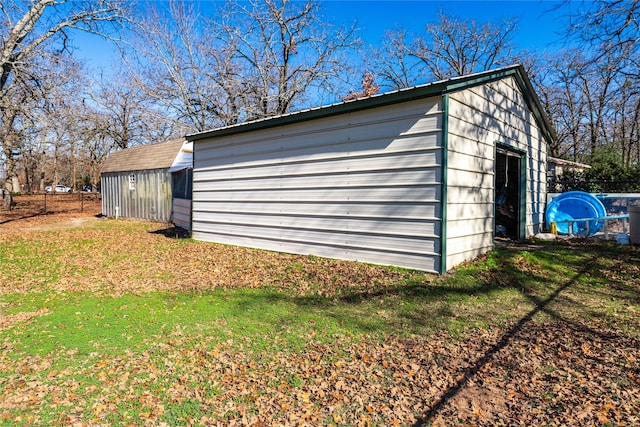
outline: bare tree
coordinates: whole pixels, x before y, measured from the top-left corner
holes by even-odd
[[[72,32],[77,30],[108,36],[109,26],[124,22],[125,16],[120,0],[30,0],[12,0],[0,3],[1,16],[0,27],[2,41],[0,48],[0,112],[2,116],[0,134],[5,163],[5,185],[9,191],[13,191],[16,173],[14,156],[17,139],[15,127],[17,117],[24,116],[25,112],[16,110],[15,96],[19,93],[28,93],[31,98],[36,100],[44,94],[40,90],[40,83],[46,76],[55,58],[69,49]]]
[[[640,139],[638,135],[640,100],[637,89],[640,85],[640,0],[626,0],[600,1],[583,4],[571,21],[568,35],[577,37],[595,70],[595,87],[601,87],[607,83],[609,90],[595,106],[595,119],[590,121],[596,135],[605,145],[618,147],[620,154],[620,163],[627,168],[633,166],[640,168]],[[592,143],[592,152],[598,147]]]
[[[569,36],[594,48],[592,52],[596,61],[602,56],[609,54],[613,51],[617,51],[620,58],[624,58],[626,67],[619,71],[634,74],[637,78],[640,68],[640,61],[638,49],[640,41],[640,0],[596,0],[598,1],[581,3],[579,9],[570,18],[570,23],[567,32]]]
[[[55,40],[60,43],[58,50],[66,50],[70,30],[80,30],[93,33],[103,34],[103,24],[118,22],[123,19],[122,8],[118,2],[102,0],[92,1],[68,1],[34,0],[32,1],[17,1],[3,2],[0,8],[3,14],[2,25],[2,47],[0,53],[0,90],[4,90],[12,78],[18,78],[20,74],[30,74],[28,61],[35,54],[42,51],[46,44]]]
[[[548,111],[557,128],[560,138],[553,154],[589,162],[597,158],[598,152],[607,151],[607,159],[616,158],[621,167],[628,168],[640,164],[639,116],[640,100],[638,88],[640,84],[639,60],[640,22],[640,0],[624,1],[613,1],[578,2],[570,17],[565,39],[575,46],[564,50],[544,63],[547,72],[534,80],[540,93],[550,95],[542,97]]]
[[[234,118],[226,118],[219,106],[236,103],[234,97],[223,97],[215,81],[207,77],[216,72],[210,69],[210,65],[216,61],[218,53],[209,45],[203,20],[194,4],[171,1],[166,5],[168,10],[162,10],[151,7],[138,27],[137,40],[133,45],[134,50],[130,56],[135,73],[134,80],[144,95],[155,102],[158,108],[165,111],[167,120],[173,120],[176,125],[182,125],[183,132],[192,131],[202,131],[223,123],[233,122]]]
[[[11,208],[13,204],[11,192],[19,190],[19,184],[16,173],[16,157],[21,153],[21,143],[23,130],[25,126],[24,122],[28,120],[28,116],[25,113],[25,108],[28,103],[29,97],[27,92],[16,90],[6,90],[4,96],[4,102],[10,103],[15,106],[14,108],[0,109],[2,113],[0,125],[0,138],[2,142],[2,157],[4,158],[5,170],[4,178],[5,180],[5,187],[8,191],[8,195],[5,199],[5,207]]]
[[[48,181],[54,185],[61,183],[75,188],[75,184],[77,172],[77,147],[84,131],[80,113],[83,100],[82,92],[86,84],[82,69],[79,64],[70,57],[49,66],[50,73],[45,78],[40,80],[41,98],[38,102],[38,108],[33,110],[32,114],[35,130],[31,133],[32,141],[25,139],[24,142],[43,150],[51,159],[42,165],[45,175],[42,179]],[[35,155],[39,154],[36,150]]]
[[[405,29],[398,28],[393,30],[389,30],[385,32],[383,40],[379,47],[373,47],[370,54],[365,54],[365,60],[370,68],[376,72],[386,86],[393,90],[410,87],[416,84],[416,80],[419,79],[418,62],[415,57],[411,55],[410,45],[412,37]]]
[[[552,155],[578,161],[591,162],[596,154],[604,150],[609,152],[607,158],[612,159],[616,158],[621,167],[626,168],[634,167],[640,159],[639,146],[640,93],[636,79],[620,72],[619,61],[623,60],[614,52],[601,56],[600,61],[594,61],[588,50],[574,48],[563,50],[551,57],[540,60],[534,82],[538,94],[557,131],[558,140],[549,146]]]
[[[549,145],[549,155],[575,161],[584,161],[583,155],[586,150],[586,118],[588,114],[586,95],[583,90],[582,82],[579,77],[585,65],[583,53],[578,49],[567,49],[556,55],[545,57],[535,53],[525,54],[520,59],[524,62],[536,91],[556,131],[558,138]]]
[[[490,23],[479,26],[475,20],[463,21],[440,14],[438,23],[431,23],[426,26],[426,35],[417,37],[412,44],[410,53],[422,62],[429,74],[439,79],[443,79],[470,74],[476,72],[488,70],[497,66],[508,65],[511,59],[511,46],[509,37],[516,27],[515,21],[505,21],[502,25],[496,26]]]
[[[231,2],[226,9],[227,14],[214,33],[222,35],[220,42],[235,45],[235,52],[247,73],[244,85],[250,95],[247,119],[261,118],[288,112],[293,107],[302,105],[311,91],[321,89],[333,91],[336,78],[344,74],[346,59],[342,54],[357,46],[354,27],[343,29],[334,27],[322,21],[319,10],[319,4],[313,1],[297,2],[289,0],[254,0],[247,3],[238,1]]]
[[[175,135],[177,131],[165,115],[158,111],[152,100],[148,98],[144,92],[127,71],[120,70],[106,78],[102,75],[100,80],[92,83],[86,97],[83,110],[85,114],[83,119],[89,130],[102,129],[105,138],[111,140],[115,148],[122,149],[146,143],[163,141]],[[99,123],[91,123],[96,119]]]
[[[487,22],[481,25],[474,20],[460,20],[440,13],[437,22],[427,23],[424,34],[413,35],[402,29],[387,32],[381,49],[374,49],[372,70],[384,79],[383,84],[395,89],[413,85],[420,81],[454,77],[487,70],[499,66],[508,65],[513,62],[512,47],[510,38],[516,27],[516,20],[508,20],[498,25]]]
[[[341,30],[323,22],[319,14],[319,5],[312,1],[305,2],[265,0],[255,0],[249,2],[233,1],[226,3],[211,15],[204,16],[193,4],[186,5],[180,2],[169,3],[169,13],[151,12],[141,27],[140,43],[136,46],[136,53],[140,61],[136,80],[147,95],[166,108],[167,112],[191,131],[199,131],[288,112],[292,108],[304,105],[307,96],[323,89],[336,93],[336,82],[345,69],[346,59],[341,55],[357,43],[353,29]]]
[[[622,165],[627,168],[640,166],[640,88],[629,79],[620,85],[617,95],[612,99],[614,115],[613,120],[615,124],[612,130],[611,139],[616,142],[620,147]]]

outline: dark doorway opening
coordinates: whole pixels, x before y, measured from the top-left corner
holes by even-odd
[[[521,210],[521,155],[498,147],[496,154],[495,181],[495,235],[515,239],[519,239],[521,234],[520,226]]]

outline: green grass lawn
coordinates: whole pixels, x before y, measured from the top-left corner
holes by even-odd
[[[501,248],[442,277],[399,269],[167,238],[156,224],[98,219],[82,227],[50,231],[2,228],[0,241],[0,425],[302,425],[465,425],[510,425],[518,421],[526,424],[631,425],[640,423],[639,323],[640,297],[640,249],[603,243],[535,243]]]

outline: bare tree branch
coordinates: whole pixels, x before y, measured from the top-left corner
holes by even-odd
[[[151,13],[142,28],[137,54],[142,56],[137,79],[147,94],[166,106],[175,117],[193,130],[198,131],[288,112],[297,106],[302,106],[306,97],[320,88],[332,88],[345,69],[344,54],[358,43],[353,28],[343,31],[323,22],[319,14],[319,5],[312,1],[300,2],[288,0],[254,0],[249,2],[233,1],[224,4],[215,16],[201,17],[197,9],[188,7],[181,3],[170,3],[170,13],[166,15]]]
[[[29,103],[45,102],[48,92],[43,85],[44,80],[55,81],[56,64],[68,60],[64,57],[72,32],[80,30],[109,37],[110,29],[118,26],[127,21],[122,0],[17,0],[2,2],[1,8],[4,19],[0,24],[1,41],[0,48],[0,109],[1,119],[0,136],[5,163],[5,173],[7,189],[11,190],[15,176],[15,166],[14,151],[17,131],[16,122],[11,118],[17,115],[27,117],[31,112],[26,113],[19,111],[20,106],[14,102],[17,93],[29,93]],[[63,48],[56,47],[55,42],[61,43]]]
[[[473,20],[468,21],[458,20],[441,13],[436,23],[428,23],[425,28],[425,33],[420,35],[412,35],[402,28],[387,32],[381,48],[375,49],[372,55],[375,59],[369,63],[372,70],[383,79],[382,84],[397,89],[414,85],[419,81],[442,79],[483,71],[513,62],[512,48],[510,38],[516,27],[516,22],[512,20],[496,25],[489,23],[480,26]]]
[[[459,76],[487,70],[497,66],[508,65],[511,59],[511,46],[509,37],[515,28],[515,21],[505,21],[502,25],[495,27],[488,22],[479,28],[475,20],[467,21],[462,21],[440,14],[438,23],[431,23],[426,26],[426,36],[417,37],[409,48],[409,54],[421,61],[429,74],[439,79],[444,79],[454,76]]]

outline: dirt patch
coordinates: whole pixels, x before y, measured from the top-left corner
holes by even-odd
[[[503,414],[507,412],[506,400],[504,395],[496,390],[474,383],[469,383],[456,395],[452,398],[450,403],[453,410],[459,414],[459,417],[467,419],[477,416],[488,418],[498,418]]]
[[[48,231],[63,230],[75,228],[80,228],[89,225],[99,219],[96,217],[74,217],[70,218],[62,218],[58,221],[48,221],[44,222],[34,221],[24,221],[21,227],[23,231]]]
[[[100,194],[94,194],[76,193],[78,194],[50,195],[27,195],[14,197],[15,206],[10,210],[2,208],[0,212],[0,229],[8,230],[31,229],[49,229],[53,230],[71,228],[84,225],[84,219],[99,216],[102,210]]]

